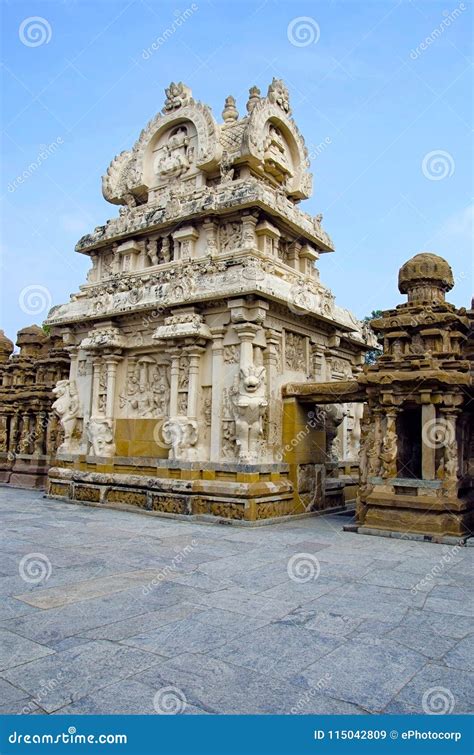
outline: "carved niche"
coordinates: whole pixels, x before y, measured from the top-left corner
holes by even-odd
[[[129,357],[127,376],[124,392],[119,396],[121,408],[127,407],[127,414],[131,417],[156,418],[163,418],[168,416],[169,410],[170,384],[170,366],[166,363],[158,363],[155,358],[149,356]]]

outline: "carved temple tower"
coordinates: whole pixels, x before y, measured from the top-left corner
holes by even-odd
[[[150,510],[252,520],[291,514],[324,507],[322,481],[326,458],[324,431],[314,422],[314,414],[290,399],[282,401],[281,388],[287,381],[348,379],[359,372],[371,339],[358,320],[335,304],[332,292],[319,281],[318,256],[333,251],[331,240],[321,226],[321,216],[311,217],[297,206],[312,193],[306,146],[292,117],[286,85],[274,78],[265,97],[253,86],[243,116],[239,117],[234,97],[226,98],[222,123],[217,123],[209,107],[193,99],[190,89],[181,83],[169,85],[163,110],[145,127],[133,148],[115,157],[102,181],[104,197],[121,208],[118,216],[82,238],[75,249],[91,258],[89,277],[69,303],[52,308],[47,322],[61,336],[72,360],[69,379],[57,386],[55,407],[64,428],[64,441],[50,475],[49,495],[96,502],[131,504]]]

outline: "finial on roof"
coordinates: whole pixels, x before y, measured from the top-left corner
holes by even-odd
[[[246,106],[249,114],[251,114],[255,106],[261,99],[261,94],[260,89],[256,86],[252,86],[249,90],[249,98]]]
[[[225,123],[229,123],[234,122],[238,119],[238,111],[236,107],[236,101],[234,97],[230,95],[226,98],[223,113],[222,111],[222,116]]]

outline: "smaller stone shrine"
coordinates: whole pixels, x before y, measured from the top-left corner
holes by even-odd
[[[445,295],[454,285],[452,270],[445,260],[431,252],[416,255],[402,266],[399,275],[399,290],[408,296],[409,301],[383,313],[370,324],[383,338],[383,353],[373,365],[368,365],[352,379],[338,382],[289,383],[283,387],[283,397],[296,399],[300,404],[316,406],[316,411],[329,406],[333,426],[339,420],[347,403],[359,404],[359,414],[363,410],[360,432],[359,481],[357,508],[358,531],[368,533],[384,531],[423,535],[431,540],[450,536],[463,539],[471,534],[474,508],[473,464],[474,460],[473,383],[473,338],[474,311],[456,307],[445,301]],[[335,492],[340,484],[337,472],[332,481]],[[336,431],[334,427],[325,437],[330,441]]]
[[[458,309],[445,301],[445,294],[454,284],[451,268],[445,260],[431,252],[416,255],[402,266],[399,273],[399,289],[409,300],[372,321],[372,327],[384,337],[383,355],[358,378],[359,385],[364,386],[368,402],[363,417],[360,467],[361,481],[359,493],[358,520],[363,527],[435,535],[462,536],[471,533],[474,505],[473,479],[469,469],[474,437],[472,385],[468,355],[471,318],[464,308]]]
[[[16,344],[21,351],[14,355],[14,345],[0,329],[0,482],[23,487],[44,487],[47,481],[47,473],[62,438],[62,429],[57,416],[52,410],[55,384],[69,375],[69,355],[63,350],[62,339],[55,336],[49,336],[36,324],[18,331]]]

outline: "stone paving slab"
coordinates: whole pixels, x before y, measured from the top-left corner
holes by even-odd
[[[43,499],[40,492],[0,488],[0,644],[0,713],[157,714],[155,696],[177,689],[178,699],[167,703],[182,706],[181,714],[240,713],[324,714],[376,712],[421,712],[432,698],[462,713],[473,711],[472,634],[474,606],[471,589],[473,550],[400,539],[366,537],[341,530],[346,520],[336,515],[296,520],[258,528],[222,527],[214,523],[143,517],[132,512],[84,507]],[[50,566],[47,578],[39,581],[19,567],[30,554],[42,554]],[[315,568],[306,575],[291,569],[290,559],[309,558]]]
[[[14,596],[16,599],[37,607],[43,609],[55,608],[64,605],[123,591],[135,585],[141,585],[152,580],[156,575],[156,571],[152,570],[124,572],[107,577],[96,578],[61,587],[46,588],[34,593],[26,593]]]

